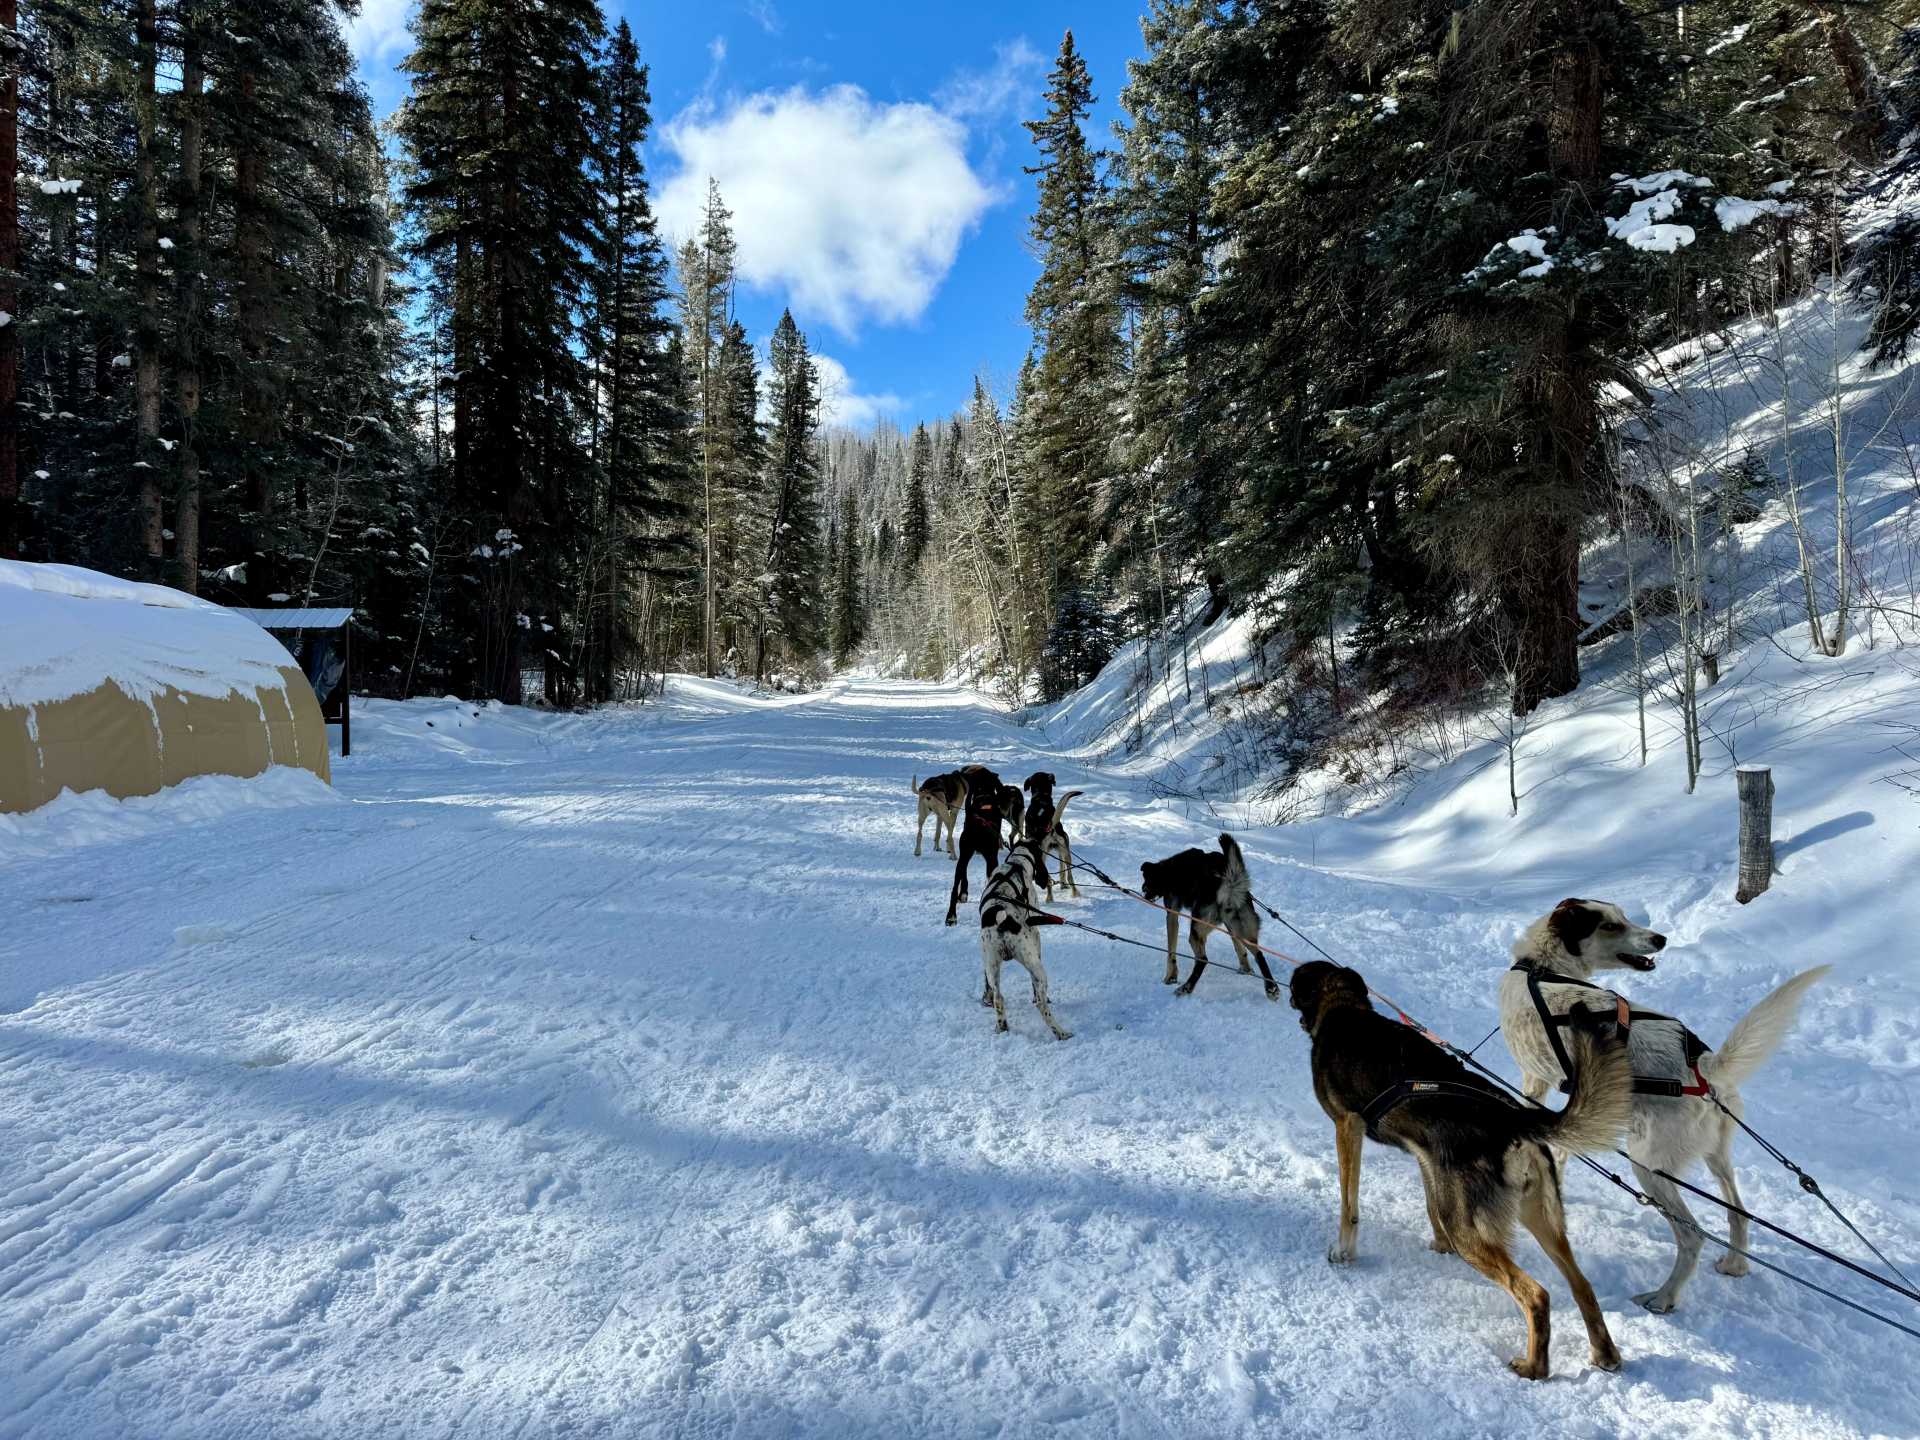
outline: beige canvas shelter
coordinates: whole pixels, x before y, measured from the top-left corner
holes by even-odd
[[[311,688],[292,658],[265,630],[224,608],[165,587],[139,584],[72,567],[0,562],[0,813],[33,810],[66,790],[103,790],[118,798],[148,794],[198,775],[255,776],[272,765],[294,766],[330,780],[327,732]]]

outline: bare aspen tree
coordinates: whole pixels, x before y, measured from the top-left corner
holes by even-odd
[[[1636,543],[1630,529],[1631,511],[1628,488],[1623,485],[1616,490],[1617,520],[1626,573],[1627,605],[1632,646],[1632,675],[1636,704],[1636,715],[1640,768],[1646,767],[1648,756],[1646,703],[1647,685],[1639,589],[1635,560]]]
[[[1849,471],[1841,351],[1837,334],[1828,335],[1828,361],[1823,398],[1823,421],[1831,439],[1834,473],[1835,537],[1835,616],[1832,631],[1819,646],[1826,655],[1837,657],[1845,652],[1850,602],[1851,552],[1851,522],[1848,488]],[[1830,242],[1832,270],[1828,292],[1823,298],[1828,310],[1830,329],[1838,329],[1838,311],[1843,295],[1840,280],[1842,245],[1836,218]]]

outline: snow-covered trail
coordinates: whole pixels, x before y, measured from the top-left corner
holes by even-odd
[[[1051,1042],[1016,981],[1003,1038],[980,1007],[976,932],[941,927],[949,862],[912,856],[910,778],[976,758],[1017,779],[1040,762],[1036,741],[958,690],[865,679],[801,701],[751,701],[724,686],[679,679],[666,706],[540,727],[520,749],[416,748],[340,765],[342,801],[248,814],[0,866],[0,1436],[352,1436],[1209,1435],[1349,1430],[1380,1436],[1920,1434],[1914,1344],[1762,1276],[1735,1283],[1704,1269],[1679,1314],[1655,1320],[1629,1304],[1669,1260],[1666,1232],[1580,1175],[1571,1182],[1572,1235],[1628,1361],[1619,1377],[1592,1371],[1565,1287],[1531,1246],[1521,1256],[1555,1297],[1554,1380],[1530,1387],[1504,1371],[1522,1328],[1508,1300],[1455,1259],[1431,1254],[1411,1163],[1373,1148],[1366,1157],[1361,1264],[1332,1271],[1333,1152],[1291,1013],[1222,968],[1184,1003],[1158,985],[1158,961],[1066,930],[1047,934],[1057,1013],[1076,1038]],[[1247,836],[1258,885],[1424,1017],[1470,1044],[1491,1025],[1505,934],[1563,879],[1466,896],[1310,870],[1275,833]],[[1917,1232],[1910,1135],[1893,1178],[1878,1180],[1851,1125],[1913,1120],[1912,1069],[1890,1077],[1875,1058],[1802,1064],[1806,1034],[1749,1091],[1793,1149],[1842,1160],[1822,1176],[1886,1238]],[[1058,762],[1084,849],[1115,873],[1210,834],[1113,779]],[[1837,1240],[1746,1147],[1738,1153],[1750,1203]],[[1158,918],[1092,890],[1061,908],[1154,939]],[[1712,1038],[1768,984],[1761,976],[1697,1023]],[[1646,903],[1688,904],[1681,880]]]

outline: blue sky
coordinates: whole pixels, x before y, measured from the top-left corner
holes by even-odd
[[[613,4],[608,15],[627,18],[650,69],[657,131],[648,157],[664,226],[684,229],[713,170],[734,213],[745,275],[738,308],[751,333],[763,342],[785,305],[810,337],[845,422],[867,424],[882,416],[906,424],[963,407],[978,369],[1006,392],[1028,344],[1021,306],[1037,267],[1025,245],[1032,195],[1030,140],[1019,121],[1037,115],[1045,75],[1068,27],[1088,60],[1096,91],[1095,140],[1107,144],[1126,61],[1142,48],[1133,4],[908,0],[832,4],[822,0],[721,0],[708,6]],[[406,52],[409,0],[366,0],[352,37],[380,115],[404,96],[405,78],[393,69]]]

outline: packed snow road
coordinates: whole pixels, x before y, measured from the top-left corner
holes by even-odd
[[[678,679],[666,704],[573,721],[443,704],[375,707],[338,786],[186,823],[103,818],[102,833],[0,856],[0,1436],[1214,1436],[1223,1434],[1805,1436],[1920,1433],[1915,1344],[1764,1275],[1734,1282],[1704,1268],[1679,1313],[1656,1320],[1630,1305],[1669,1263],[1666,1230],[1578,1172],[1570,1181],[1571,1234],[1627,1360],[1622,1375],[1594,1372],[1564,1285],[1530,1244],[1516,1252],[1554,1295],[1553,1380],[1530,1386],[1505,1371],[1522,1326],[1508,1299],[1454,1258],[1432,1255],[1412,1164],[1374,1148],[1366,1157],[1360,1264],[1328,1267],[1335,1194],[1331,1129],[1314,1104],[1294,1016],[1225,968],[1175,1002],[1153,956],[1054,929],[1046,953],[1067,1044],[1048,1040],[1016,977],[1003,1038],[980,1007],[976,933],[941,927],[949,862],[912,856],[910,779],[977,758],[1018,779],[1046,747],[958,690],[861,680],[804,701],[752,701],[726,686]],[[1564,875],[1467,895],[1312,870],[1282,831],[1245,835],[1257,887],[1425,1018],[1470,1044],[1489,1028],[1507,937],[1568,881]],[[1841,989],[1823,999],[1748,1097],[1894,1252],[1915,1232],[1914,1036]],[[1064,757],[1077,842],[1116,873],[1213,832]],[[1844,1244],[1745,1143],[1736,1153],[1750,1204]],[[1688,1017],[1712,1040],[1786,967],[1689,993]],[[1154,939],[1159,917],[1092,890],[1060,909]],[[1698,903],[1683,876],[1641,887],[1646,905]],[[1855,1014],[1843,1060],[1822,1055],[1822,1025]]]

